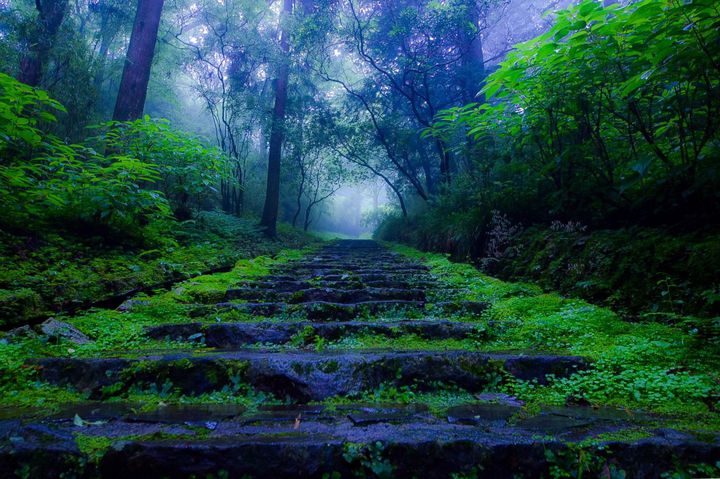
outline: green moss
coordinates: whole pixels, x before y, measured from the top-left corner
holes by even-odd
[[[628,323],[607,308],[598,307],[579,300],[570,300],[556,294],[544,294],[537,288],[525,285],[519,286],[488,277],[469,265],[451,263],[445,256],[419,252],[406,247],[391,246],[396,250],[415,259],[421,259],[430,265],[440,284],[459,288],[463,299],[489,302],[491,306],[484,316],[493,333],[488,339],[474,346],[485,351],[517,350],[578,355],[594,360],[593,366],[568,378],[551,378],[547,385],[517,381],[504,381],[501,389],[526,401],[541,404],[564,404],[568,398],[585,400],[598,405],[611,405],[664,412],[706,413],[717,408],[720,389],[714,371],[720,370],[720,353],[694,333],[675,326],[653,323]],[[377,346],[390,344],[387,340],[362,338],[359,344]],[[464,340],[454,345],[435,343],[439,346],[472,349],[471,342]],[[430,345],[414,339],[414,346],[422,348]]]
[[[598,434],[586,439],[578,444],[582,447],[600,445],[600,444],[612,442],[633,442],[654,436],[650,432],[642,428],[629,428],[616,431]]]
[[[20,289],[8,290],[0,289],[0,327],[9,327],[23,323],[30,319],[42,314],[44,305],[39,294],[28,288],[18,288]]]
[[[270,241],[256,228],[256,220],[251,218],[239,218],[218,213],[201,213],[195,221],[179,224],[174,230],[174,237],[166,238],[164,243],[147,248],[141,245],[119,246],[104,246],[107,242],[102,239],[77,237],[64,233],[48,233],[39,238],[23,238],[0,232],[0,309],[0,322],[22,317],[34,317],[51,310],[65,310],[75,306],[97,302],[133,290],[196,276],[211,269],[236,265],[235,269],[247,275],[261,275],[268,270],[261,266],[277,254],[277,261],[287,261],[303,254],[299,249],[318,243],[316,239],[283,226],[280,230],[280,241]],[[20,302],[7,301],[4,308],[3,296],[19,295]],[[242,258],[249,258],[264,254],[263,259],[254,262]],[[295,249],[291,252],[279,253],[283,248]]]
[[[80,452],[86,456],[93,464],[98,464],[104,455],[118,439],[103,436],[78,434],[74,438]]]

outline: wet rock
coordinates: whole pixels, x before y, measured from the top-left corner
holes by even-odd
[[[10,343],[15,342],[19,340],[26,339],[31,339],[39,336],[29,325],[24,325],[19,327],[12,329],[6,333],[3,339]]]
[[[103,387],[112,385],[119,380],[119,372],[130,365],[130,361],[125,359],[115,359],[93,358],[80,360],[72,358],[41,358],[27,361],[28,366],[36,368],[44,381],[54,384],[65,386],[72,386],[80,391],[93,394],[93,398],[98,398]]]
[[[363,427],[375,424],[394,424],[411,423],[430,416],[426,407],[418,407],[421,405],[399,406],[374,406],[368,405],[349,412],[347,416],[354,426],[359,427]]]
[[[490,403],[503,405],[508,406],[517,407],[521,407],[525,405],[525,402],[514,397],[506,394],[500,393],[482,393],[475,396],[478,400]]]
[[[377,322],[367,321],[328,322],[315,322],[299,321],[271,323],[222,323],[205,325],[201,323],[171,324],[151,327],[146,330],[146,336],[155,339],[166,338],[179,341],[190,341],[200,336],[206,346],[224,349],[241,347],[252,344],[285,344],[291,341],[294,336],[310,328],[310,335],[332,341],[352,335],[363,334],[372,334],[394,338],[407,334],[412,334],[429,339],[460,339],[473,336],[476,330],[474,325],[467,323],[448,321],[407,320]]]
[[[117,310],[121,312],[129,312],[139,307],[146,306],[150,304],[149,300],[128,299],[122,303],[118,306]]]
[[[135,422],[200,425],[205,426],[211,423],[217,424],[218,421],[230,420],[239,417],[245,412],[246,408],[242,405],[230,404],[173,404],[160,406],[156,409],[151,411],[129,414],[126,420]]]
[[[476,405],[459,406],[450,408],[447,413],[447,418],[448,422],[453,424],[480,425],[495,422],[505,423],[514,416],[518,414],[522,411],[522,407],[496,404],[474,404]]]
[[[294,303],[315,302],[344,303],[358,303],[374,301],[425,301],[425,292],[417,289],[372,288],[367,287],[362,289],[350,289],[314,288],[298,291],[291,297],[290,302]]]
[[[92,342],[85,334],[73,326],[65,322],[59,321],[53,318],[50,318],[39,325],[38,328],[41,333],[51,338],[61,338],[67,341],[77,344],[87,344]]]
[[[145,334],[152,339],[168,339],[174,341],[189,341],[191,337],[204,334],[204,325],[201,323],[186,323],[184,324],[166,324],[150,327],[146,329]]]
[[[350,304],[317,301],[294,305],[290,310],[303,311],[309,320],[323,320],[346,321],[355,319],[361,316],[374,315],[390,312],[394,310],[414,310],[419,311],[424,307],[424,303],[417,301],[393,300],[386,300],[382,301],[369,301]]]

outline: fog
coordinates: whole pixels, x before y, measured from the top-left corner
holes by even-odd
[[[310,228],[315,231],[339,237],[362,238],[369,238],[385,216],[394,213],[395,209],[388,196],[386,187],[377,181],[367,181],[362,183],[344,186],[333,195],[323,206],[319,212],[318,218]]]
[[[478,1],[477,36],[481,42],[480,63],[470,69],[457,59],[447,58],[462,38],[447,39],[428,31],[441,27],[428,15],[402,28],[419,29],[408,36],[412,48],[427,38],[428,45],[417,47],[418,64],[433,64],[429,87],[413,77],[415,56],[392,54],[392,28],[378,31],[369,44],[384,74],[357,53],[355,31],[346,27],[350,14],[347,1],[333,3],[309,22],[328,22],[331,39],[316,31],[308,46],[293,46],[285,125],[287,134],[282,142],[282,172],[278,218],[300,227],[352,236],[368,236],[386,215],[411,212],[437,194],[441,168],[438,148],[422,136],[424,129],[434,121],[433,115],[446,108],[469,103],[481,87],[483,75],[493,71],[515,44],[531,39],[552,26],[553,11],[567,7],[578,0],[501,0],[488,10]],[[162,13],[143,113],[154,119],[167,118],[175,129],[197,136],[227,155],[222,171],[230,175],[216,186],[216,199],[204,199],[203,207],[224,209],[228,213],[258,216],[263,208],[268,174],[269,150],[277,75],[282,56],[278,43],[281,2],[168,0]],[[43,86],[70,112],[54,129],[68,141],[78,141],[88,134],[86,126],[112,118],[135,14],[135,3],[79,0],[67,14],[54,45],[45,55],[50,59]],[[31,43],[23,23],[35,16],[35,5],[30,0],[0,1],[0,37],[9,45],[16,40],[18,48],[0,48],[7,67],[20,65],[21,46]],[[365,1],[363,11],[376,9],[381,18],[389,19],[408,4],[396,0]],[[397,90],[397,81],[386,79],[388,70],[409,83]],[[426,87],[433,90],[424,101],[411,102]],[[459,83],[473,84],[461,96],[456,93]],[[431,11],[433,2],[417,2]],[[372,114],[384,124],[373,126]],[[462,19],[454,28],[462,30]]]

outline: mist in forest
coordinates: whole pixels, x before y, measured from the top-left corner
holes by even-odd
[[[142,115],[168,119],[173,128],[195,135],[227,155],[215,198],[203,198],[204,207],[215,205],[228,212],[258,215],[267,209],[268,163],[276,118],[278,75],[284,64],[283,55],[291,57],[286,95],[284,137],[274,155],[281,168],[276,180],[278,219],[305,228],[331,231],[352,236],[369,235],[387,215],[406,214],[419,197],[432,194],[439,182],[436,145],[419,137],[439,109],[470,101],[482,86],[481,77],[494,69],[514,45],[545,31],[552,23],[551,11],[569,6],[568,1],[517,1],[441,2],[442,9],[420,1],[348,2],[299,2],[288,15],[280,1],[260,2],[241,0],[168,0],[163,4],[152,61]],[[42,0],[40,18],[35,3],[28,0],[3,1],[0,5],[3,71],[15,75],[24,64],[22,53],[34,54],[31,43],[34,37],[44,49],[36,55],[46,61],[39,84],[68,108],[61,122],[53,126],[59,135],[72,141],[84,138],[87,125],[117,117],[118,94],[123,78],[123,66],[137,15],[146,15],[147,0],[75,0]],[[407,22],[408,40],[436,27],[433,8],[447,16],[455,43],[478,49],[476,73],[467,76],[474,84],[449,87],[457,81],[443,72],[425,104],[402,104],[408,93],[421,88],[409,79],[407,91],[394,91],[381,71],[399,68],[402,58],[385,54],[382,37]],[[351,22],[366,22],[365,16],[384,12],[392,21],[373,34],[378,50],[365,56],[356,49],[359,38],[352,36]],[[430,68],[447,60],[454,45],[434,39],[418,45],[416,65]],[[309,36],[294,34],[292,46],[283,42],[283,22],[292,28],[316,32]],[[361,103],[371,96],[373,86],[380,86],[385,98],[368,110]],[[52,10],[56,12],[54,31],[43,31],[40,24]],[[382,120],[404,126],[392,135],[383,132]],[[470,67],[460,56],[448,60],[459,68]],[[396,111],[401,117],[377,120],[388,109]],[[468,91],[460,95],[444,93],[447,88]],[[337,122],[343,112],[352,122]],[[457,33],[469,23],[471,30]],[[412,10],[414,17],[402,17]]]
[[[569,141],[541,126],[529,138],[547,137],[549,144],[529,145],[514,150],[502,144],[498,125],[507,125],[534,112],[543,112],[542,126],[574,113],[555,111],[546,91],[512,83],[534,76],[547,53],[559,57],[569,35],[582,42],[592,26],[623,22],[620,11],[632,22],[633,2],[546,0],[276,0],[265,2],[246,0],[5,0],[0,3],[0,70],[28,85],[46,90],[63,108],[46,129],[65,143],[79,144],[95,138],[106,142],[107,122],[136,122],[131,138],[157,133],[157,125],[204,145],[186,149],[178,143],[151,141],[166,148],[161,155],[140,148],[132,153],[151,168],[159,167],[166,182],[160,187],[177,219],[190,219],[196,211],[213,210],[260,219],[260,226],[274,237],[278,221],[307,230],[329,231],[352,236],[369,235],[386,220],[412,217],[457,200],[456,209],[482,208],[477,220],[487,227],[491,211],[503,209],[525,221],[548,221],[555,217],[612,223],[624,209],[643,201],[628,194],[647,173],[670,178],[654,164],[674,165],[671,150],[701,158],[712,134],[696,144],[657,146],[639,111],[613,111],[614,104],[591,112],[589,104],[576,106],[585,116],[575,136],[591,143],[570,154],[563,146]],[[494,190],[526,180],[527,208],[509,207],[503,197],[520,193]],[[615,132],[628,131],[627,138],[606,140],[603,115],[608,111],[630,125],[613,126]],[[594,81],[582,71],[553,73],[554,63],[545,68],[550,78],[580,78],[567,89]],[[565,165],[563,158],[583,158],[590,150],[599,160],[591,165]],[[660,67],[642,64],[636,76],[643,81]],[[614,152],[613,143],[632,146],[632,159]],[[629,81],[623,65],[620,77],[603,79],[609,85]],[[610,92],[578,92],[584,99]],[[600,199],[583,196],[579,191],[596,191]],[[657,125],[675,125],[675,120],[659,119]],[[595,178],[593,185],[580,185],[582,178]],[[621,96],[637,85],[619,87]],[[681,163],[689,166],[695,159],[682,157]]]

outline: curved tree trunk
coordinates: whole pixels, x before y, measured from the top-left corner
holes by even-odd
[[[145,102],[159,26],[163,5],[163,0],[139,0],[137,11],[129,44],[113,117],[114,121],[131,121],[142,117]]]

